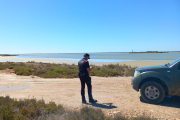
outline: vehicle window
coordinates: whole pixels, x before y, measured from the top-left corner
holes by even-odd
[[[180,69],[180,64],[179,62],[178,69],[179,71]]]
[[[180,58],[176,60],[171,63],[170,62],[170,66],[174,65],[175,64],[179,61],[180,61]]]

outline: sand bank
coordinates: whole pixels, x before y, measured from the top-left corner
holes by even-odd
[[[89,60],[90,64],[91,65],[95,65],[100,66],[110,64],[119,64],[123,65],[124,64],[129,65],[133,67],[137,67],[151,65],[163,64],[170,63],[174,60],[142,60],[128,61],[112,62],[91,62],[91,60]],[[15,62],[25,62],[32,61],[46,63],[51,63],[62,64],[64,63],[69,64],[73,64],[77,65],[77,62],[75,61],[63,60],[59,60],[48,58],[26,58],[12,57],[8,57],[10,56],[4,57],[0,56],[0,62],[12,61]]]

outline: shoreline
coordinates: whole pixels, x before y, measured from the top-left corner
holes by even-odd
[[[165,64],[173,62],[173,60],[141,60],[127,61],[111,62],[91,62],[91,60],[89,60],[90,65],[94,65],[99,66],[111,64],[116,64],[125,65],[123,64],[130,65],[132,67],[148,66],[149,65]],[[10,62],[26,62],[31,61],[38,62],[47,63],[62,64],[71,64],[69,65],[73,64],[77,65],[78,62],[76,61],[64,60],[60,60],[56,59],[58,60],[51,58],[28,58],[12,57],[8,57],[10,56],[4,57],[0,56],[0,62],[5,62],[9,61]]]

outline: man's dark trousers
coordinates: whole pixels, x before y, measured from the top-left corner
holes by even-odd
[[[84,79],[80,77],[81,85],[81,92],[82,100],[85,100],[85,84],[86,84],[88,88],[88,92],[89,100],[90,100],[94,99],[92,97],[92,90],[91,79],[89,80]]]

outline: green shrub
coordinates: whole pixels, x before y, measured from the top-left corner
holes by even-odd
[[[117,115],[111,117],[104,114],[101,109],[99,109],[91,107],[86,106],[81,108],[79,111],[71,110],[65,110],[62,105],[57,105],[53,102],[45,103],[44,100],[28,99],[21,100],[17,101],[16,99],[13,99],[8,96],[4,97],[0,97],[0,120],[32,120],[36,119],[41,120],[57,120],[61,119],[66,120],[156,120],[153,118],[151,118],[145,115],[136,117],[125,117],[124,115],[120,114],[115,114]]]
[[[11,66],[12,66],[16,65],[12,62],[0,62],[0,70],[3,70],[10,67]]]
[[[15,68],[14,69],[15,73],[18,75],[22,75],[27,76],[32,75],[32,71],[33,73],[32,68],[26,67],[17,67]]]
[[[44,100],[40,100],[38,101],[35,99],[26,99],[18,101],[14,99],[9,98],[9,96],[5,96],[7,97],[0,97],[0,120],[14,120],[18,119],[22,120],[33,119],[37,118],[43,115],[46,115],[54,113],[57,111],[65,112],[64,111],[64,107],[63,109],[62,105],[57,105],[53,102],[52,102],[45,104]]]
[[[84,106],[86,107],[81,108],[80,111],[71,111],[67,112],[67,115],[65,116],[65,120],[111,120],[111,118],[107,116],[105,116],[105,115],[102,111],[101,109],[97,109],[90,107]]]
[[[31,75],[34,75],[45,78],[78,78],[78,66],[76,65],[59,64],[41,63],[36,63],[33,61],[31,61],[26,63],[18,62],[20,63],[6,62],[0,63],[0,70],[2,70],[10,67],[11,65],[16,73],[14,74],[27,76]],[[95,66],[94,67],[94,68],[90,73],[91,76],[108,77],[125,76],[133,76],[135,68],[131,68],[130,66],[125,65],[113,64],[109,64],[111,65]]]
[[[112,64],[109,64],[111,65],[103,65],[102,67],[98,66],[95,66],[93,70],[91,71],[90,75],[93,76],[108,77],[123,76],[127,74],[127,71],[128,73],[130,69],[132,72],[131,68],[132,69],[130,66],[124,65],[114,64],[116,65]],[[128,75],[130,75],[129,73]],[[133,72],[134,74],[134,71]]]
[[[125,76],[133,76],[134,74],[134,72],[136,68],[134,67],[135,68],[130,68],[125,74]]]

